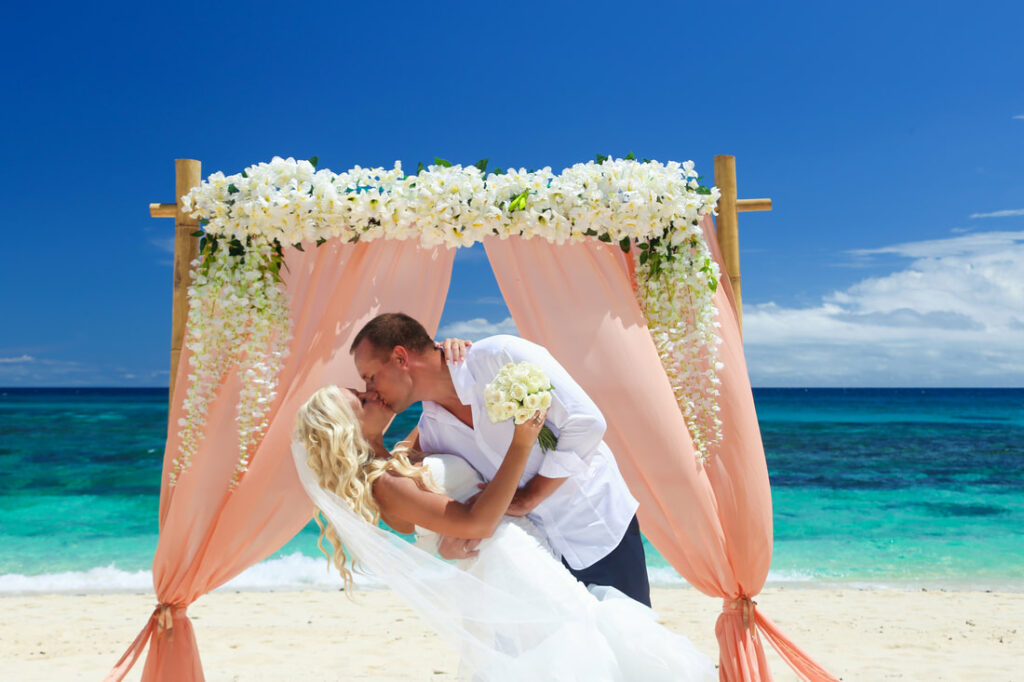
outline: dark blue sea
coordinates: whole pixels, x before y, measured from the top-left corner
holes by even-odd
[[[1024,590],[1024,389],[754,389],[773,489],[775,545],[769,584],[915,587],[924,586],[973,589]],[[157,540],[157,516],[161,462],[166,429],[167,396],[166,389],[0,389],[0,592],[151,590],[150,566]],[[336,585],[315,545],[316,527],[312,524],[277,553],[230,583],[232,587],[262,589]],[[649,570],[656,585],[684,584],[653,548],[649,548]],[[408,432],[418,416],[412,409],[391,429],[398,437]]]

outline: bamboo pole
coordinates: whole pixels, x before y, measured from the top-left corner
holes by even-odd
[[[172,331],[170,369],[170,396],[173,397],[178,363],[182,348],[188,311],[187,291],[191,283],[190,264],[198,255],[198,238],[191,235],[199,229],[199,220],[183,213],[180,198],[201,183],[201,161],[190,159],[175,159],[176,186],[175,193],[176,204],[150,204],[151,215],[157,215],[152,208],[156,206],[162,209],[168,206],[174,206],[175,230],[172,307]]]
[[[151,217],[165,217],[172,218],[176,217],[177,209],[177,204],[173,203],[150,203],[149,208]]]
[[[738,236],[737,191],[735,163],[735,157],[730,155],[716,155],[714,159],[714,181],[721,193],[718,205],[718,214],[716,223],[717,238],[724,262],[726,271],[733,289],[737,318],[742,331],[742,304]]]
[[[737,199],[736,204],[736,210],[739,212],[764,211],[768,211],[772,210],[772,200],[769,198],[760,198],[756,199]]]

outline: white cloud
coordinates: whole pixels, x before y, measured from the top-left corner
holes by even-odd
[[[149,242],[151,245],[156,247],[161,250],[171,254],[175,254],[175,238],[173,237],[150,238]]]
[[[18,357],[0,357],[0,363],[7,364],[13,364],[30,363],[35,361],[35,358],[26,354],[24,354]]]
[[[911,261],[901,269],[884,276],[869,278],[823,297],[819,305],[803,308],[786,308],[773,303],[744,306],[744,339],[752,383],[765,386],[1024,386],[1024,231],[982,233],[854,251],[853,255],[893,254]]]
[[[476,318],[468,320],[452,322],[444,325],[438,330],[437,338],[457,337],[474,341],[489,336],[501,334],[519,335],[512,317],[507,317],[499,322],[492,323],[484,318]]]
[[[1016,115],[1011,118],[1018,120],[1024,120],[1024,115]]]
[[[971,214],[969,217],[973,219],[982,218],[994,218],[1001,217],[1024,216],[1024,209],[1012,209],[1008,210],[1003,210],[986,213],[979,213]]]

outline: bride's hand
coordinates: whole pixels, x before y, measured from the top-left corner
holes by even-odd
[[[547,409],[536,411],[534,417],[514,426],[513,444],[530,447],[536,442],[540,432],[544,425],[544,421],[547,413]]]
[[[454,363],[459,363],[464,361],[466,356],[466,351],[472,346],[472,342],[456,338],[447,338],[444,342],[436,344],[436,347],[444,352],[446,361]]]
[[[438,547],[438,552],[444,559],[453,560],[458,560],[472,558],[479,554],[478,547],[481,541],[480,539],[464,539],[445,536],[441,536]]]

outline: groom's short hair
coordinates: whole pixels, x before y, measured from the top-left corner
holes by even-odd
[[[364,340],[368,341],[374,349],[380,352],[389,353],[397,346],[402,346],[410,351],[419,353],[434,347],[434,340],[417,320],[403,313],[384,313],[370,320],[357,334],[350,347],[350,354],[355,352],[356,347]]]

